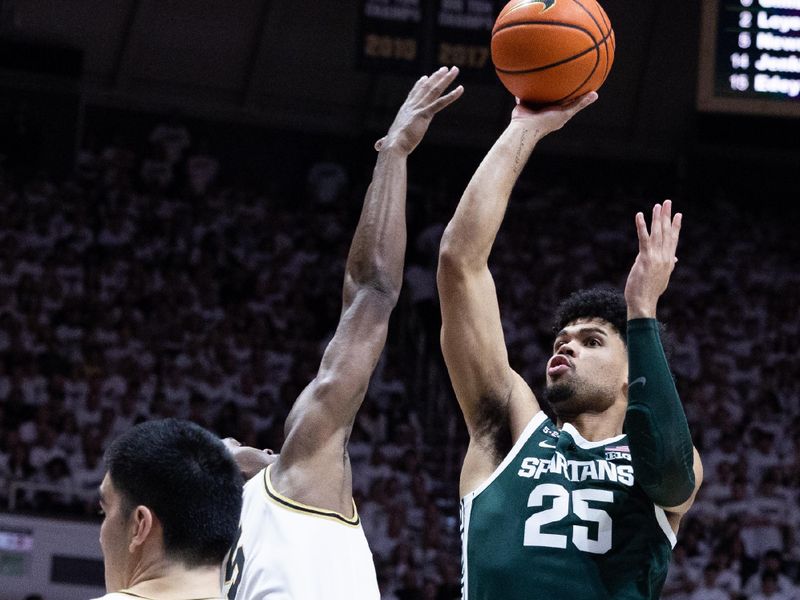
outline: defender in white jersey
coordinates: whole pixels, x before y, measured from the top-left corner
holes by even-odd
[[[352,497],[352,475],[347,449],[349,433],[386,340],[389,318],[400,293],[406,240],[405,211],[407,158],[422,139],[434,115],[462,95],[461,86],[444,95],[458,73],[457,68],[443,68],[417,81],[398,113],[386,136],[377,142],[378,159],[347,260],[343,293],[343,310],[335,333],[324,353],[317,376],[298,397],[285,423],[286,438],[279,456],[228,443],[246,476],[254,476],[245,487],[239,539],[230,554],[226,569],[225,591],[230,600],[378,600],[379,594],[374,565]]]
[[[325,511],[295,502],[276,491],[270,480],[271,466],[260,472],[245,485],[244,500],[239,541],[228,563],[226,575],[229,598],[267,598],[278,600],[324,598],[338,599],[353,598],[379,598],[379,593],[372,556],[354,506],[351,518],[334,511]],[[247,555],[258,559],[247,561]],[[241,578],[238,569],[243,569]]]

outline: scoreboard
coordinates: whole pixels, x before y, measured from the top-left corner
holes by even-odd
[[[800,116],[800,0],[703,0],[703,19],[698,90],[698,107],[701,111],[739,113],[779,116]]]

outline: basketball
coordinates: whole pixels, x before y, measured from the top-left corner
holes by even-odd
[[[513,95],[530,104],[551,104],[565,102],[600,88],[608,76],[614,59],[615,37],[609,18],[596,0],[512,0],[502,9],[493,27],[491,41],[492,62],[502,83]]]

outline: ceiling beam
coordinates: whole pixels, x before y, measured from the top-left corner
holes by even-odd
[[[258,21],[250,51],[247,61],[240,99],[241,106],[245,108],[252,108],[255,104],[255,93],[256,87],[254,83],[256,79],[256,70],[263,62],[265,53],[268,46],[267,37],[267,26],[269,22],[269,12],[273,4],[272,0],[264,0],[260,3],[260,8],[258,16]]]
[[[123,88],[128,79],[126,64],[127,65],[129,61],[129,51],[132,33],[141,5],[141,0],[131,0],[128,5],[127,13],[123,25],[111,72],[112,78],[112,86],[115,91]]]

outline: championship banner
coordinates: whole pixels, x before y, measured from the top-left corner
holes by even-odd
[[[422,60],[424,32],[423,0],[362,0],[360,17],[357,55],[359,68],[370,70],[377,70],[385,72],[409,72],[415,75],[424,71]]]
[[[462,77],[475,79],[492,80],[496,78],[491,58],[491,31],[497,16],[507,0],[435,0],[436,7],[433,37],[435,41],[435,61],[437,65],[458,66],[461,71]]]

